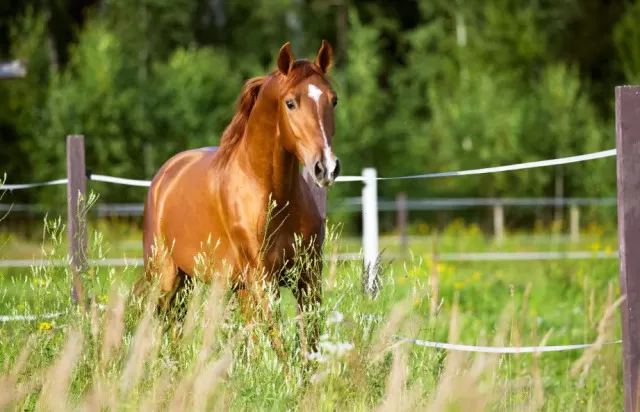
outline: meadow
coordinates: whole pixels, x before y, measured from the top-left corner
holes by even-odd
[[[363,294],[361,262],[327,260],[324,269],[321,350],[306,364],[297,343],[294,301],[290,292],[283,290],[279,323],[290,358],[280,363],[269,344],[263,323],[246,330],[239,311],[220,286],[197,283],[192,288],[185,322],[179,330],[155,315],[148,302],[131,299],[129,287],[141,272],[139,267],[93,266],[83,277],[84,286],[103,310],[94,305],[86,314],[71,303],[68,268],[39,265],[29,268],[0,269],[0,315],[34,314],[61,311],[66,314],[53,319],[0,323],[0,408],[10,410],[137,409],[240,410],[365,410],[502,411],[525,410],[566,411],[622,410],[621,344],[599,345],[620,339],[618,259],[473,262],[442,262],[434,252],[591,250],[612,253],[617,249],[615,230],[590,225],[585,228],[579,244],[565,243],[552,226],[523,233],[509,233],[500,247],[475,226],[456,220],[434,237],[433,229],[422,224],[411,238],[409,255],[381,262],[379,294],[373,299]],[[46,224],[42,241],[37,244],[6,233],[0,240],[1,259],[66,258],[65,226],[52,219]],[[100,222],[89,231],[90,258],[98,260],[109,257],[140,257],[140,233],[135,228]],[[402,337],[472,345],[525,346],[599,343],[589,349],[531,354],[480,354],[430,348],[403,341]],[[325,244],[325,253],[359,252],[359,239],[340,234],[340,227],[329,222],[329,235]],[[380,237],[384,253],[398,254],[397,235],[390,234]]]

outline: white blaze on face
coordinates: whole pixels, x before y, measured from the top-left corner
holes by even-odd
[[[308,96],[316,103],[316,107],[318,116],[319,123],[322,135],[325,143],[324,150],[324,155],[327,169],[331,173],[335,168],[335,163],[331,155],[331,149],[329,145],[324,126],[322,119],[320,115],[319,100],[323,93],[321,89],[316,86],[312,84],[308,84]]]

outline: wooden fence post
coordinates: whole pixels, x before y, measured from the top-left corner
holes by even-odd
[[[85,305],[83,290],[79,274],[86,268],[87,237],[86,232],[86,207],[84,203],[86,199],[86,179],[84,135],[68,135],[67,140],[67,198],[68,206],[67,210],[69,253],[71,260],[72,292],[72,296],[75,302],[80,304],[84,309]],[[78,201],[83,202],[81,206]]]
[[[495,240],[498,245],[502,245],[504,238],[504,208],[501,203],[497,203],[493,205],[494,226],[494,230]]]
[[[580,213],[579,209],[577,205],[574,204],[570,206],[570,239],[572,243],[578,243],[580,235]]]
[[[621,295],[627,297],[621,306],[623,358],[623,375],[625,406],[625,412],[635,411],[638,407],[637,396],[640,359],[640,115],[640,86],[622,86],[615,89],[615,114],[616,122],[618,225],[620,268],[620,285]]]
[[[400,245],[401,249],[401,255],[406,256],[408,249],[407,224],[408,217],[407,204],[407,197],[406,193],[402,192],[398,194],[396,199],[397,217],[397,226],[399,234]]]

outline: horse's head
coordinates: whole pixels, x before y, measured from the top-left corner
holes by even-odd
[[[334,108],[337,103],[337,95],[325,75],[331,66],[333,58],[331,45],[324,40],[314,62],[294,59],[289,42],[281,47],[277,61],[277,67],[281,77],[279,103],[279,115],[278,122],[285,150],[295,155],[313,177],[319,187],[331,186],[340,173],[340,162],[333,152],[331,145],[335,127],[334,118]]]

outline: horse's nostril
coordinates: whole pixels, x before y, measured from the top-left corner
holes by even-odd
[[[339,159],[336,159],[336,164],[334,170],[332,174],[333,179],[336,179],[340,174],[341,168],[341,164]]]
[[[324,166],[323,166],[321,161],[317,161],[314,167],[314,171],[316,178],[321,179],[323,178],[324,172]]]

